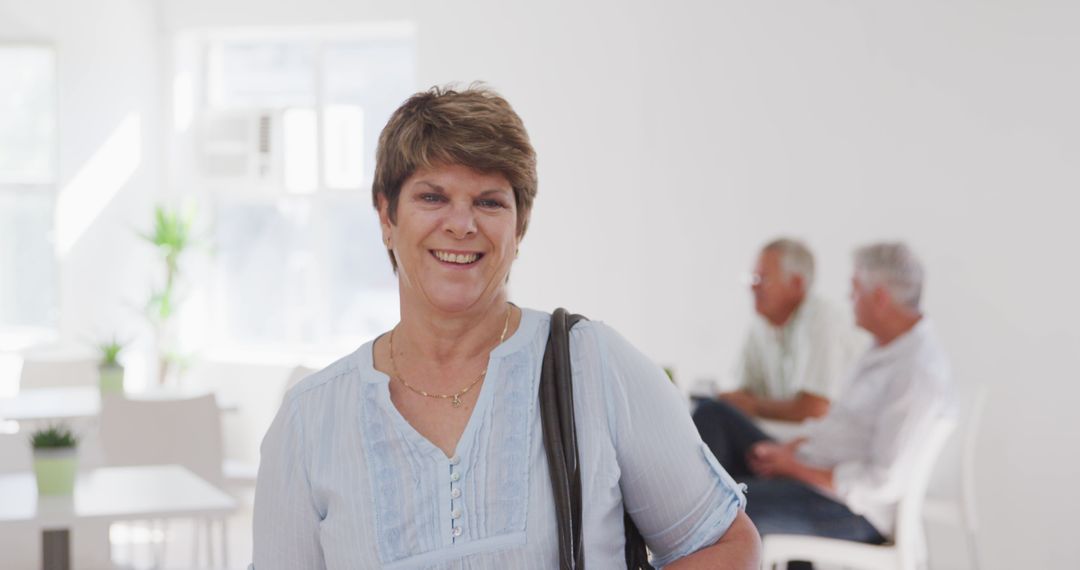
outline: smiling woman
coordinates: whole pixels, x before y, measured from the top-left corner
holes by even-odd
[[[517,232],[517,214],[513,188],[502,173],[483,173],[461,165],[424,167],[404,181],[396,210],[396,223],[392,222],[389,200],[381,195],[377,198],[384,238],[398,272],[403,303],[410,306],[421,303],[449,314],[467,310],[476,304],[494,301],[505,302],[497,298],[508,275],[520,238]]]
[[[559,528],[538,403],[541,370],[552,316],[509,303],[506,285],[537,191],[536,157],[521,120],[504,99],[488,89],[474,87],[461,91],[436,88],[413,96],[395,112],[380,136],[373,193],[385,245],[398,278],[401,319],[390,331],[292,388],[264,441],[255,505],[255,567],[259,570],[286,568],[455,567],[545,569],[574,567],[573,558],[560,555]],[[624,511],[641,532],[658,567],[757,568],[758,538],[743,510],[745,497],[698,437],[681,396],[659,368],[603,323],[583,321],[570,332],[574,410],[580,461],[582,558],[603,568],[626,564]]]

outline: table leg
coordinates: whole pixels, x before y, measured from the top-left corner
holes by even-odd
[[[67,528],[61,530],[49,530],[43,531],[42,540],[42,556],[43,570],[71,570],[70,551],[70,532]]]

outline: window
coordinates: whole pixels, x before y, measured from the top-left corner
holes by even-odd
[[[411,26],[391,26],[354,29],[208,32],[201,39],[204,82],[196,97],[205,102],[195,117],[201,131],[191,138],[196,169],[213,205],[214,249],[208,323],[217,343],[237,347],[278,347],[296,350],[340,350],[357,344],[392,326],[398,316],[397,285],[387,258],[370,195],[377,136],[394,109],[414,92],[414,41]]]
[[[52,238],[56,172],[56,81],[53,49],[49,46],[0,44],[0,69],[4,70],[0,88],[0,335],[8,347],[50,334],[56,323],[56,263]]]

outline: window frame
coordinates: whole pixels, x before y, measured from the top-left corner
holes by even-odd
[[[327,96],[326,53],[333,43],[386,39],[409,41],[412,45],[413,73],[415,77],[416,26],[408,21],[352,25],[284,28],[187,30],[180,33],[173,45],[178,50],[186,49],[189,53],[173,55],[189,57],[188,69],[194,72],[190,95],[195,103],[190,124],[197,124],[208,114],[216,111],[275,112],[280,119],[286,109],[310,107],[287,106],[271,107],[222,105],[213,74],[218,65],[213,54],[216,45],[234,41],[296,42],[313,44],[315,48],[312,70],[315,91],[312,108],[316,115],[317,188],[311,193],[290,192],[286,187],[283,172],[274,190],[217,182],[209,184],[198,174],[194,175],[194,181],[209,214],[211,228],[217,228],[220,207],[237,204],[272,205],[281,200],[304,199],[314,210],[342,195],[356,195],[362,200],[368,200],[366,188],[370,188],[373,173],[363,172],[358,186],[349,188],[330,187],[327,183],[326,116],[328,107],[335,103]],[[211,333],[206,340],[211,353],[218,357],[251,359],[255,354],[279,360],[284,354],[303,359],[325,359],[356,348],[356,336],[345,335],[348,339],[267,342],[236,337],[228,332],[226,316],[216,316],[224,294],[220,269],[212,262],[205,266],[204,282],[209,284],[202,304],[203,320]],[[186,159],[189,172],[199,172],[196,135],[179,130],[170,138],[175,146],[171,151],[174,186],[193,187],[179,180],[183,178],[179,167]],[[365,140],[365,154],[374,154],[374,147],[367,149]],[[411,95],[416,83],[414,77],[409,87]],[[324,271],[319,279],[328,279],[329,272]],[[389,261],[385,270],[390,274]]]
[[[56,341],[59,337],[60,305],[59,261],[55,248],[55,220],[60,174],[60,139],[61,135],[59,99],[60,78],[59,69],[59,51],[53,42],[37,40],[0,40],[0,50],[13,49],[39,49],[48,53],[51,80],[50,103],[52,114],[52,133],[50,139],[51,170],[46,179],[38,182],[25,180],[8,180],[0,174],[0,194],[8,195],[29,194],[46,197],[50,204],[50,223],[44,230],[48,242],[52,247],[52,254],[48,260],[52,267],[52,290],[50,306],[40,325],[15,324],[5,320],[0,314],[0,343],[6,350],[17,351],[33,346]]]

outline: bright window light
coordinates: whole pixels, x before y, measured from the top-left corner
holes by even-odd
[[[124,118],[60,193],[57,208],[57,228],[56,251],[61,259],[72,248],[112,199],[124,186],[139,166],[141,159],[141,121],[138,113],[131,113]]]
[[[363,185],[364,167],[364,113],[361,107],[354,105],[331,105],[325,108],[324,147],[326,186],[333,189],[355,189]]]
[[[52,47],[32,44],[0,44],[0,185],[0,346],[12,351],[53,336],[57,319],[56,259],[53,242],[57,144],[55,55]]]
[[[0,183],[29,184],[49,184],[55,180],[55,144],[56,128],[54,55],[51,48],[36,46],[0,46],[0,68],[3,72],[3,79],[0,83]]]
[[[318,118],[315,109],[296,108],[285,111],[282,121],[283,129],[282,136],[284,186],[289,192],[297,194],[310,194],[315,192],[319,186],[317,134],[318,130]]]
[[[216,175],[203,165],[201,172],[214,203],[214,258],[207,304],[206,342],[224,350],[342,352],[391,327],[398,317],[397,282],[390,267],[369,193],[379,132],[397,106],[415,91],[415,26],[398,22],[386,25],[331,26],[314,28],[242,28],[202,31],[197,51],[207,57],[184,60],[201,62],[194,124],[214,124],[226,116],[260,117],[258,145],[248,137],[228,137],[239,142],[233,152],[214,143],[213,131],[205,131],[195,152],[240,160],[237,176]]]

